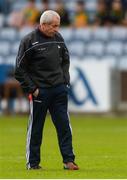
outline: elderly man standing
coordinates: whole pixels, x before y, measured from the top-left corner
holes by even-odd
[[[68,86],[70,82],[69,73],[69,54],[63,39],[58,31],[60,24],[60,16],[56,12],[51,10],[47,10],[41,15],[40,22],[40,26],[32,32],[24,37],[21,42],[18,53],[16,61],[15,77],[20,83],[24,91],[29,94],[30,104],[30,117],[28,129],[27,140],[27,150],[26,154],[27,160],[27,169],[40,169],[40,148],[42,141],[42,136],[43,128],[47,111],[49,110],[54,124],[57,131],[59,145],[63,160],[64,165],[64,169],[73,170],[79,170],[78,166],[74,163],[75,156],[73,152],[72,141],[72,136],[70,124],[68,115],[67,111],[68,107]]]

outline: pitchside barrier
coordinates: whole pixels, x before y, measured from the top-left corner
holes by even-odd
[[[69,111],[71,112],[100,113],[104,113],[121,110],[127,110],[127,67],[125,63],[121,61],[108,61],[103,60],[99,61],[87,59],[81,61],[81,60],[75,58],[71,60],[70,72],[71,78],[71,84],[69,88],[68,87],[69,95]],[[21,99],[16,98],[8,102],[5,101],[5,99],[1,99],[0,108],[1,106],[1,111],[6,109],[7,107],[7,103],[13,113],[27,113],[29,110],[29,105],[28,101],[25,97]]]
[[[115,68],[115,63],[113,66],[110,62],[106,61],[92,61],[86,60],[79,63],[79,60],[75,60],[71,65],[70,71],[71,77],[71,87],[69,91],[70,92],[69,101],[69,111],[74,112],[108,112],[113,110],[117,108],[116,107],[115,103],[116,101],[116,97],[118,97],[118,92],[116,91],[117,87],[114,91],[114,86],[115,88],[117,84],[116,83],[117,74]]]

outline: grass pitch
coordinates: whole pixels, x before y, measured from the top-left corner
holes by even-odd
[[[43,168],[42,170],[34,171],[35,170],[28,171],[25,167],[25,154],[26,136],[27,116],[0,116],[0,178],[31,178],[35,179],[39,178],[43,179],[44,178],[71,178],[75,179],[82,178],[92,179],[97,178],[127,178],[127,118],[115,117],[110,118],[102,117],[97,117],[81,115],[71,115],[71,122],[73,130],[73,143],[74,149],[76,156],[76,161],[80,168],[80,171],[69,171],[63,170],[62,158],[59,151],[55,129],[51,121],[49,116],[47,117],[44,129],[43,139],[43,143],[41,149],[41,164]]]

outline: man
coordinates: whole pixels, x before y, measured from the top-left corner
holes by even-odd
[[[23,89],[26,93],[30,94],[30,122],[28,127],[27,144],[27,151],[26,155],[27,159],[27,169],[40,169],[39,162],[40,164],[40,148],[42,140],[42,136],[43,128],[47,111],[48,109],[51,115],[52,120],[56,128],[58,137],[59,145],[63,160],[64,165],[64,169],[73,170],[79,170],[78,166],[74,162],[75,156],[73,152],[72,143],[72,137],[70,124],[68,115],[67,110],[67,98],[69,81],[69,55],[63,39],[58,31],[60,24],[60,16],[56,12],[51,10],[47,10],[41,15],[39,28],[38,28],[26,36],[24,38],[21,42],[18,53],[16,63],[15,77],[20,83]]]

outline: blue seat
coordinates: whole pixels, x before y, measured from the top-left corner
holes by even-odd
[[[112,28],[110,34],[111,32],[111,39],[113,40],[126,41],[127,39],[127,28],[121,27],[114,27]]]
[[[10,54],[10,49],[11,47],[10,42],[6,41],[1,41],[0,48],[0,55],[4,55],[5,56]]]
[[[3,60],[3,56],[0,56],[0,65],[3,64],[4,58]]]
[[[83,42],[81,41],[72,41],[72,42],[68,44],[68,48],[70,53],[72,56],[76,56],[80,58],[82,58],[84,56],[85,52],[85,46]]]
[[[81,40],[85,42],[87,42],[91,41],[92,37],[92,32],[91,28],[79,28],[81,29],[76,29],[74,32],[74,40]]]
[[[33,31],[34,28],[30,27],[25,27],[21,29],[18,34],[19,40],[21,39],[26,35],[32,31]]]
[[[127,70],[127,55],[122,56],[120,57],[119,66],[120,69],[124,69]]]
[[[99,57],[103,55],[105,50],[105,46],[103,42],[99,41],[92,41],[89,43],[88,44],[86,47],[86,55],[94,55]]]
[[[14,41],[16,39],[17,35],[17,31],[13,28],[2,28],[0,34],[0,39],[3,40]]]
[[[100,27],[93,29],[92,34],[92,39],[98,41],[96,40],[100,41],[104,41],[105,42],[109,40],[110,38],[110,33],[109,28],[105,28]]]
[[[63,37],[66,42],[67,40],[67,42],[72,40],[73,38],[73,29],[69,28],[60,28],[60,32]]]
[[[123,55],[127,56],[127,43],[124,43],[123,50]]]
[[[113,55],[118,56],[122,55],[123,51],[123,43],[118,41],[111,41],[107,44],[106,49],[106,54],[109,55]]]
[[[11,55],[7,57],[6,58],[6,64],[8,65],[15,66],[16,62],[16,53],[15,55]]]
[[[17,54],[19,47],[20,41],[15,41],[17,42],[14,42],[12,47],[11,48],[11,53],[13,54]]]

